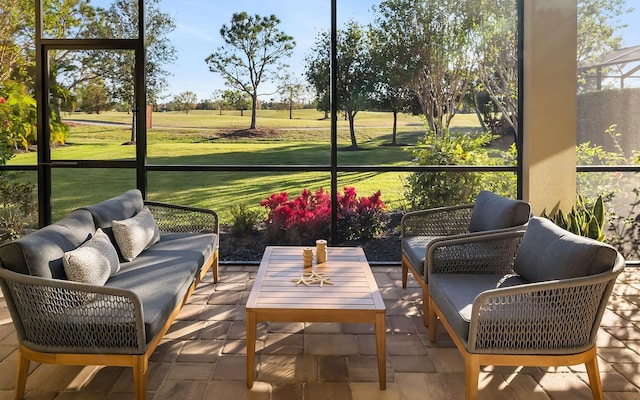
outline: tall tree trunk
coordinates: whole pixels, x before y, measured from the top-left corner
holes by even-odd
[[[393,121],[392,136],[392,140],[391,144],[394,145],[398,144],[397,143],[397,124],[398,112],[397,110],[393,110]]]
[[[293,109],[293,104],[291,100],[289,103],[289,118],[290,120],[293,119],[292,113]]]
[[[475,90],[472,90],[472,97],[474,109],[475,113],[483,131],[484,133],[489,132],[483,117],[480,111],[477,99],[477,94]]]
[[[358,150],[358,145],[356,139],[354,125],[355,114],[350,113],[352,112],[347,112],[346,115],[348,116],[350,133],[351,144],[351,148],[354,150]]]
[[[252,97],[252,103],[251,118],[251,122],[250,129],[256,129],[256,121],[257,101],[257,94],[254,90],[254,92],[251,97]]]
[[[135,112],[132,112],[132,120],[130,143],[135,143],[136,139],[136,120],[137,112],[133,111]]]

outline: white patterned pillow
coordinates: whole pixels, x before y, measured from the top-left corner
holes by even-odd
[[[119,271],[120,266],[117,251],[107,236],[99,227],[93,237],[74,250],[65,252],[63,256],[63,266],[68,279],[72,281],[96,285],[103,285],[109,277]]]
[[[145,206],[138,214],[131,218],[119,221],[112,221],[112,228],[115,239],[124,260],[131,261],[134,259],[143,251],[152,245],[159,241],[160,235],[159,229],[148,207]]]

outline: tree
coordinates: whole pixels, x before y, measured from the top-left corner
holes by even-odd
[[[476,111],[483,126],[494,133],[501,134],[509,130],[517,134],[518,130],[518,90],[517,21],[513,17],[516,13],[516,3],[512,0],[492,0],[482,2],[482,19],[474,33],[476,37],[478,60],[476,67],[477,81],[468,87],[471,92],[469,98]]]
[[[440,136],[448,127],[458,108],[472,76],[471,71],[474,64],[472,57],[474,44],[469,32],[476,26],[479,6],[478,2],[463,0],[439,0],[436,7],[430,1],[394,0],[384,0],[376,9],[379,24],[383,25],[392,42],[397,43],[404,42],[410,57],[404,59],[404,67],[413,78],[410,84],[418,99],[429,129]]]
[[[512,0],[493,0],[482,2],[482,21],[474,32],[478,44],[477,53],[479,57],[476,71],[478,82],[469,88],[473,90],[469,97],[477,111],[485,115],[483,123],[494,123],[493,130],[497,133],[505,133],[505,123],[514,133],[518,133],[517,50],[517,21],[512,17],[516,12],[516,3]],[[626,0],[578,0],[577,62],[579,67],[589,65],[606,53],[619,47],[622,39],[614,33],[623,26],[618,19],[621,15],[631,12],[632,8],[626,7]],[[579,91],[588,90],[591,86],[585,78],[590,71],[579,68],[578,83]]]
[[[287,73],[282,80],[280,93],[282,97],[282,102],[287,105],[289,112],[289,119],[293,119],[293,109],[302,103],[302,97],[304,94],[306,89],[303,83],[301,82],[295,77]]]
[[[320,34],[316,39],[316,44],[312,54],[306,57],[306,67],[305,76],[315,93],[316,110],[324,112],[324,119],[328,119],[328,115],[331,110],[331,99],[330,90],[331,86],[330,79],[330,38],[326,32]]]
[[[587,79],[589,74],[593,74],[594,70],[585,68],[593,64],[605,54],[613,50],[619,49],[622,43],[622,38],[615,32],[627,25],[620,23],[620,16],[632,12],[634,8],[627,6],[627,0],[578,0],[578,38],[577,63],[579,72],[578,77],[578,88],[580,92],[586,91],[595,88],[594,82]]]
[[[99,114],[100,112],[108,109],[111,105],[111,103],[108,92],[102,80],[98,79],[86,84],[79,89],[79,106],[81,110],[87,113],[94,113]]]
[[[174,98],[174,102],[177,111],[183,111],[188,115],[189,111],[195,109],[197,104],[197,96],[194,92],[190,91],[186,91],[181,93]]]
[[[0,86],[11,80],[22,83],[24,91],[30,95],[35,92],[35,50],[34,46],[35,28],[35,2],[28,0],[5,0],[0,9]],[[87,37],[87,27],[95,14],[87,0],[43,1],[43,36],[54,38],[72,38]],[[49,79],[51,92],[46,96],[50,101],[51,118],[50,122],[52,142],[64,143],[68,129],[62,122],[60,114],[60,105],[73,102],[69,84],[60,79],[63,72],[69,74],[76,70],[82,55],[76,51],[50,49],[47,54],[49,59]],[[29,120],[25,119],[22,126],[25,130],[28,125],[34,124],[27,129],[35,134],[23,136],[28,142],[25,146],[36,143],[36,133],[35,119]]]
[[[176,51],[168,36],[176,27],[175,22],[169,14],[161,12],[158,6],[159,0],[145,0],[146,22],[146,63],[145,67],[146,77],[146,88],[138,88],[146,91],[146,98],[148,103],[155,104],[160,93],[168,87],[167,77],[169,73],[164,66],[176,60]],[[96,51],[92,53],[94,58],[88,62],[91,67],[95,68],[96,75],[102,77],[110,85],[110,89],[116,99],[134,109],[135,105],[135,55],[133,51]],[[123,38],[130,38],[137,37],[138,5],[138,0],[115,0],[108,9],[97,8],[99,18],[93,27],[95,31],[100,37]],[[131,143],[135,142],[136,135],[135,128],[136,112],[132,112],[132,128]]]
[[[276,16],[262,17],[258,14],[251,16],[245,12],[233,13],[230,25],[223,25],[219,32],[226,43],[205,59],[211,71],[222,75],[230,87],[247,93],[251,99],[251,120],[250,129],[256,129],[256,113],[259,93],[258,88],[262,82],[275,78],[278,72],[286,67],[279,61],[291,55],[295,42],[292,37],[277,29],[280,21]]]
[[[223,97],[224,93],[225,92],[221,90],[217,90],[212,93],[211,101],[214,107],[219,110],[219,115],[222,115],[222,111],[227,105],[225,98]]]
[[[410,63],[411,54],[403,40],[398,41],[398,37],[391,36],[386,33],[386,25],[383,19],[378,19],[372,26],[369,32],[371,44],[371,55],[372,69],[375,75],[374,89],[372,93],[372,99],[378,109],[393,112],[393,123],[391,145],[397,145],[397,123],[398,113],[410,111],[410,104],[415,100],[415,95],[411,89],[411,76],[407,68]]]
[[[0,83],[4,82],[11,78],[17,78],[19,70],[24,68],[27,64],[27,60],[25,58],[30,42],[26,40],[27,21],[24,17],[29,10],[24,0],[4,0],[4,4],[0,9]]]
[[[349,124],[351,145],[350,149],[357,150],[358,146],[356,138],[354,121],[358,112],[366,107],[369,101],[369,95],[371,91],[373,78],[372,67],[369,49],[369,39],[364,29],[356,21],[349,21],[344,29],[338,31],[337,40],[337,76],[338,108],[344,112]],[[319,95],[317,91],[316,97],[326,96],[330,88],[321,86],[329,82],[328,72],[330,68],[330,60],[327,56],[330,48],[330,34],[325,31],[318,34],[311,56],[307,57],[306,75],[311,86],[322,91]]]
[[[241,111],[241,116],[244,116],[244,110],[248,109],[252,105],[252,101],[248,94],[244,91],[236,90],[225,90],[222,94],[222,98],[226,104],[230,106],[233,109]]]

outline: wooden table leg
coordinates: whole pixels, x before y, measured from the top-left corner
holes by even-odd
[[[248,388],[252,388],[253,384],[254,371],[255,365],[255,344],[256,338],[257,324],[254,311],[247,309],[246,312],[246,328],[247,350],[247,372],[246,379]]]
[[[376,314],[375,331],[376,341],[377,355],[379,378],[379,386],[381,390],[386,390],[386,339],[385,316],[385,312],[380,312]]]

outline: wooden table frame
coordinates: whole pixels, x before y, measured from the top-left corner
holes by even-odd
[[[328,247],[327,263],[318,264],[314,263],[312,268],[303,268],[302,252],[304,247],[286,246],[268,246],[265,251],[246,306],[247,357],[247,387],[252,388],[255,369],[255,347],[257,326],[257,322],[327,322],[350,323],[374,323],[375,329],[379,382],[380,390],[386,389],[386,365],[385,306],[367,260],[362,249],[354,247]],[[308,286],[291,281],[304,275],[308,276],[311,270],[323,273],[334,285],[311,284]]]

